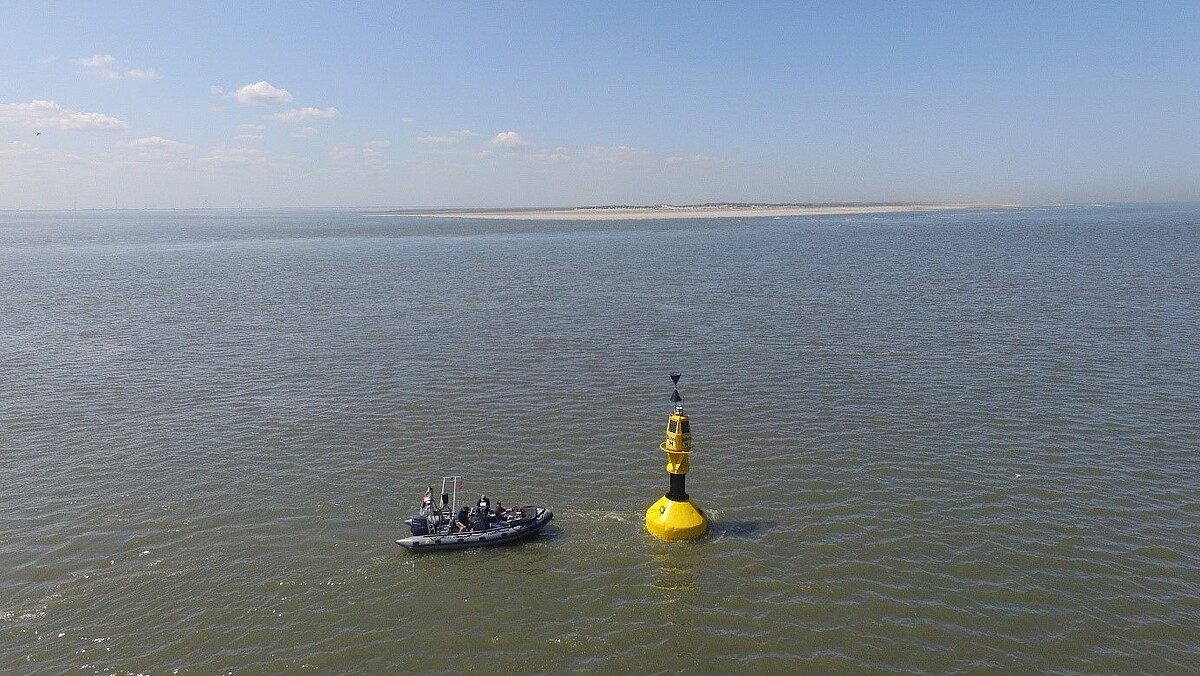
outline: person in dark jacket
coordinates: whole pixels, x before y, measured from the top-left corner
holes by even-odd
[[[488,529],[489,523],[490,501],[486,495],[481,495],[474,516],[474,526],[475,530],[482,531]]]

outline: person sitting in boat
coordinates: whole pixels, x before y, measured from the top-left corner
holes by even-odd
[[[459,533],[470,529],[469,508],[464,504],[460,509],[455,518],[455,525]]]
[[[490,501],[486,495],[481,495],[474,516],[474,524],[475,530],[483,531],[487,529],[489,525],[489,521]]]
[[[501,501],[497,501],[496,507],[494,513],[495,523],[501,524],[505,522],[508,510],[504,508]]]

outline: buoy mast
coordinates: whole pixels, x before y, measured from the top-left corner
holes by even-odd
[[[683,398],[677,390],[680,372],[671,372],[670,376],[675,386],[671,398],[673,409],[668,418],[664,440],[658,448],[667,454],[666,468],[669,476],[669,491],[648,509],[646,515],[646,528],[649,533],[664,540],[683,540],[699,538],[707,532],[708,524],[702,510],[692,502],[686,491],[685,479],[689,466],[689,458],[692,448],[692,439],[689,418],[683,407]]]

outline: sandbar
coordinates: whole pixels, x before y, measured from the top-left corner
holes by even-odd
[[[379,216],[411,216],[453,218],[526,220],[638,220],[665,219],[744,218],[838,215],[876,214],[997,208],[1002,205],[954,203],[890,203],[886,204],[821,204],[803,205],[781,204],[738,204],[587,207],[533,209],[428,209],[396,210],[372,214]]]

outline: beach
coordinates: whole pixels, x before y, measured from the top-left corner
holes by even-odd
[[[835,204],[821,205],[751,204],[629,206],[528,209],[455,209],[447,210],[429,209],[397,210],[374,214],[381,216],[410,216],[459,218],[525,220],[639,220],[705,218],[750,218],[806,216],[849,214],[874,214],[995,208],[996,205],[957,203],[908,203],[902,204]]]

